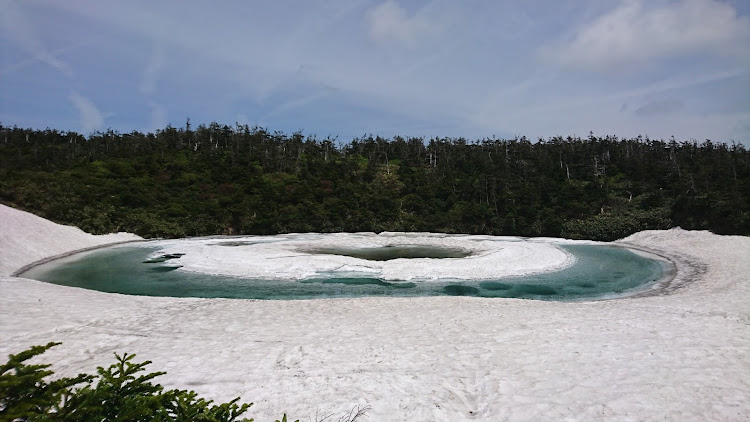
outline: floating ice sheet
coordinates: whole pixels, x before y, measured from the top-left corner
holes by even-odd
[[[218,275],[239,276],[250,278],[303,279],[331,273],[361,274],[385,280],[492,279],[554,271],[570,266],[575,262],[575,258],[552,242],[528,241],[514,237],[502,237],[389,232],[382,233],[291,234],[275,236],[250,236],[228,239],[198,238],[148,242],[149,247],[160,247],[153,257],[174,254],[185,254],[169,262],[181,266],[180,271]],[[362,258],[370,253],[377,255],[388,255],[388,248],[401,250],[405,258],[392,254],[385,261]],[[430,250],[434,251],[436,258],[427,257]]]

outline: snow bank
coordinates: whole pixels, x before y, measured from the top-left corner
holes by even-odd
[[[750,413],[750,256],[750,238],[677,230],[638,233],[621,242],[673,258],[688,279],[661,296],[595,302],[569,303],[459,297],[401,298],[365,298],[283,301],[159,298],[116,295],[48,284],[20,278],[0,277],[0,355],[17,352],[31,345],[62,340],[63,344],[45,355],[59,375],[68,376],[113,362],[113,352],[129,352],[154,361],[153,368],[169,372],[159,379],[168,387],[190,388],[219,401],[239,396],[256,403],[248,414],[260,422],[273,421],[282,411],[305,421],[319,411],[339,414],[357,404],[372,405],[367,421],[683,420],[744,421]],[[6,273],[28,262],[32,258],[9,254],[16,246],[40,254],[48,239],[34,234],[51,230],[58,249],[80,236],[80,231],[63,232],[41,219],[29,218],[19,228],[2,230],[13,235],[13,244],[4,237],[0,247]],[[1,208],[3,225],[14,212]]]
[[[38,217],[32,214],[0,204],[0,276],[7,276],[27,265],[46,258],[66,253],[71,251],[126,241],[141,240],[139,236],[127,233],[119,233],[96,236],[84,232],[76,227],[60,225]]]

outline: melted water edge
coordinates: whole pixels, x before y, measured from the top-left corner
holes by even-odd
[[[674,271],[673,264],[664,260],[648,258],[621,247],[606,245],[562,245],[563,249],[577,257],[577,263],[563,270],[520,277],[509,277],[496,280],[451,280],[396,282],[356,276],[345,277],[340,274],[322,274],[315,278],[299,280],[269,280],[207,275],[178,271],[179,267],[169,262],[180,255],[165,255],[148,261],[148,256],[159,248],[139,246],[109,248],[78,254],[43,264],[30,269],[20,276],[57,284],[114,293],[151,296],[264,299],[278,300],[347,297],[388,296],[464,296],[497,297],[565,301],[587,300],[622,296],[645,289]]]

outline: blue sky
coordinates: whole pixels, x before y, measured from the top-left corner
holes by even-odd
[[[531,138],[594,134],[686,140],[690,139],[750,143],[750,1],[650,0],[409,1],[405,0],[249,1],[198,1],[0,0],[0,120],[1,124],[89,132],[111,128],[122,132],[155,130],[169,124],[180,127],[186,122],[260,125],[269,129],[350,140],[361,135],[483,138],[525,136]]]

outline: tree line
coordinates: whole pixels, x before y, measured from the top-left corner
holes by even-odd
[[[270,131],[264,128],[213,123],[192,128],[189,119],[181,129],[170,126],[152,133],[97,132],[88,136],[54,129],[34,130],[0,125],[0,202],[94,233],[129,231],[145,237],[178,237],[224,234],[271,234],[293,232],[416,231],[500,235],[543,236],[613,240],[641,230],[671,228],[704,229],[723,234],[750,235],[750,153],[742,144],[612,137],[556,137],[532,142],[525,137],[510,139],[418,138],[397,136],[391,139],[368,135],[348,141]]]

